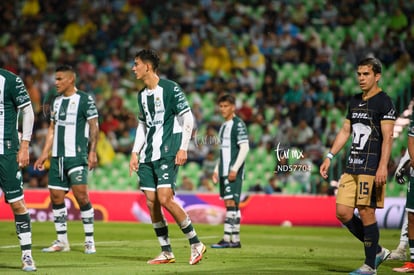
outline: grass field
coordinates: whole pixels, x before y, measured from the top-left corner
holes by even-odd
[[[170,224],[170,236],[176,260],[175,264],[161,265],[147,265],[146,261],[159,253],[159,247],[151,226],[147,224],[131,223],[103,223],[99,222],[95,224],[95,236],[97,253],[93,255],[83,255],[83,230],[81,222],[70,222],[68,226],[71,251],[66,253],[42,253],[40,249],[47,246],[55,239],[54,226],[52,222],[38,223],[33,223],[33,254],[38,270],[35,274],[97,274],[101,275],[110,274],[346,274],[361,265],[364,257],[361,243],[357,242],[345,228],[297,227],[257,226],[242,225],[241,239],[243,247],[239,249],[214,249],[208,248],[204,258],[199,264],[192,266],[188,264],[190,250],[187,240],[175,224]],[[20,251],[12,222],[0,222],[0,274],[22,274],[20,267]],[[196,229],[202,241],[208,246],[222,238],[222,225],[216,226],[197,224]],[[392,249],[399,243],[399,230],[381,229],[381,243],[386,247]],[[391,269],[403,263],[396,261],[387,261],[378,269],[378,274],[395,274]]]

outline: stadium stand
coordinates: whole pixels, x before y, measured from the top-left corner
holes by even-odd
[[[3,1],[0,5],[0,65],[24,77],[30,75],[35,79],[34,88],[28,91],[34,96],[39,91],[43,108],[54,89],[53,70],[56,64],[67,63],[76,67],[79,72],[78,87],[95,95],[102,123],[110,128],[103,128],[106,143],[112,146],[115,156],[105,159],[109,154],[104,148],[101,158],[108,162],[100,165],[90,176],[91,188],[101,190],[133,190],[137,188],[137,176],[128,177],[128,154],[135,131],[137,109],[136,92],[141,86],[131,75],[131,62],[136,51],[144,47],[151,47],[161,52],[163,70],[159,73],[182,84],[192,105],[199,102],[200,115],[197,119],[197,137],[206,136],[207,127],[216,128],[220,121],[215,109],[215,96],[224,91],[234,93],[238,100],[238,108],[245,99],[253,110],[253,119],[248,125],[252,149],[246,163],[247,170],[244,192],[257,183],[264,186],[273,174],[277,161],[274,150],[279,142],[292,149],[306,152],[306,148],[294,148],[295,140],[287,138],[291,128],[296,126],[302,117],[312,117],[314,134],[320,136],[322,152],[327,146],[324,131],[333,119],[341,126],[345,111],[344,101],[358,90],[354,69],[357,60],[363,56],[374,55],[382,61],[384,73],[380,85],[392,97],[399,112],[404,112],[413,96],[414,6],[408,1],[400,1],[395,5],[390,5],[388,0],[377,0],[373,6],[367,1],[304,0],[286,1],[192,1],[146,1],[140,0],[96,1]],[[309,185],[304,187],[292,177],[279,179],[283,193],[321,193],[321,186],[326,185],[317,174],[318,161],[313,161],[309,174]],[[189,162],[180,172],[176,182],[179,186],[182,175],[189,175],[197,184],[203,172],[200,164]],[[407,141],[403,131],[394,141],[390,176]],[[300,104],[287,104],[282,97],[297,83],[303,96]],[[346,156],[337,157],[330,173],[330,179],[337,180],[342,171],[343,160]],[[335,103],[331,104],[321,100],[321,88],[326,84],[333,95]],[[35,131],[40,133],[42,122],[47,121],[46,108],[38,111]],[[35,134],[33,141],[32,160],[36,159],[43,140]],[[386,185],[393,197],[403,195],[404,189],[393,183]],[[34,175],[26,171],[25,177],[31,188],[40,187],[39,181],[29,180]],[[306,113],[302,111],[305,100],[312,100],[313,111]],[[393,11],[398,8],[403,11],[403,17],[395,18]],[[329,12],[319,7],[330,4]],[[110,113],[115,120],[106,121]]]

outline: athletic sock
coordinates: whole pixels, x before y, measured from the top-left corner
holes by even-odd
[[[375,269],[375,261],[378,247],[379,235],[379,231],[377,223],[375,223],[364,227],[364,237],[365,259],[365,263],[374,269]]]
[[[67,211],[65,203],[58,205],[52,205],[53,210],[54,220],[55,229],[57,233],[57,239],[62,242],[68,243],[67,230]]]
[[[80,206],[81,216],[85,234],[85,242],[94,242],[94,210],[90,202],[85,205],[81,207]]]
[[[362,242],[364,242],[364,227],[360,218],[359,218],[355,215],[353,215],[352,219],[347,222],[343,223],[353,235],[357,238]]]
[[[239,209],[236,210],[236,215],[234,219],[233,229],[232,232],[232,242],[240,242],[240,227],[241,213]]]
[[[414,262],[414,239],[409,239],[410,255],[410,261],[413,262]]]
[[[199,243],[200,242],[198,238],[195,230],[192,225],[190,218],[187,216],[179,225],[182,231],[185,235],[189,241],[190,245],[191,244]]]
[[[160,244],[162,252],[163,251],[171,252],[172,250],[169,237],[168,234],[168,225],[166,221],[164,220],[159,222],[153,223],[153,227],[156,235]]]
[[[20,247],[22,251],[31,250],[32,244],[31,222],[29,213],[25,213],[27,214],[15,214],[14,218],[15,218],[16,231],[18,239],[19,239]]]
[[[235,229],[234,227],[236,222],[237,208],[232,206],[230,207],[226,207],[226,215],[224,223],[224,231],[223,240],[226,242],[230,242],[232,238],[233,232]]]

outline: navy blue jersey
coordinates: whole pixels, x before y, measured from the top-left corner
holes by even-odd
[[[352,143],[350,153],[347,160],[345,171],[346,173],[355,174],[375,175],[378,167],[381,156],[381,149],[383,139],[381,129],[381,123],[393,123],[396,118],[396,110],[390,98],[385,92],[382,91],[367,100],[362,100],[362,93],[357,94],[351,98],[346,119],[350,121],[352,137]]]

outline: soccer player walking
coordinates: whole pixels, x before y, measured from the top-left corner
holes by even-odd
[[[35,263],[32,257],[32,236],[30,216],[24,200],[22,177],[20,169],[29,164],[29,145],[32,133],[34,120],[34,115],[31,101],[25,86],[21,78],[7,70],[0,69],[0,188],[3,190],[6,202],[9,203],[14,215],[17,236],[19,240],[22,253],[22,271],[36,271]],[[19,145],[18,131],[16,129],[18,115],[18,111],[21,111],[23,116],[21,141]]]
[[[332,159],[344,146],[352,134],[352,142],[344,173],[340,179],[336,201],[336,215],[340,222],[344,224],[352,234],[364,244],[365,258],[364,265],[349,274],[376,274],[377,267],[389,256],[390,251],[379,246],[379,231],[374,210],[384,207],[385,187],[388,171],[387,167],[391,152],[394,122],[396,117],[396,111],[390,98],[378,85],[382,69],[380,61],[374,58],[365,58],[358,63],[357,72],[358,81],[362,92],[352,97],[349,104],[346,119],[331,148],[320,168],[320,173],[323,178],[328,178],[328,170]],[[357,207],[360,218],[353,214]]]
[[[218,100],[219,109],[225,121],[221,126],[219,132],[219,136],[221,143],[219,160],[215,168],[212,178],[214,183],[219,183],[220,191],[220,196],[224,201],[226,209],[226,215],[224,225],[224,234],[222,240],[215,244],[211,245],[212,248],[241,248],[240,235],[240,226],[241,214],[239,208],[240,197],[242,189],[242,185],[244,174],[244,164],[249,148],[247,129],[245,124],[240,118],[235,115],[235,98],[229,94],[223,94]]]
[[[66,252],[70,250],[67,233],[67,210],[64,199],[67,192],[71,189],[80,208],[85,236],[84,253],[89,254],[96,253],[94,238],[94,210],[89,199],[87,184],[88,171],[96,167],[97,163],[96,147],[99,133],[98,120],[98,112],[94,100],[91,95],[77,89],[75,85],[76,81],[76,74],[72,67],[67,65],[62,65],[56,69],[55,80],[58,95],[51,104],[51,111],[50,124],[42,153],[33,166],[39,170],[44,170],[44,163],[49,157],[50,150],[51,155],[48,185],[52,204],[54,220],[57,238],[50,247],[44,248],[42,252]]]
[[[202,258],[206,250],[205,246],[199,239],[189,217],[183,208],[174,199],[175,182],[179,166],[183,165],[187,160],[187,151],[193,128],[193,116],[184,93],[178,83],[165,79],[160,79],[156,71],[159,65],[159,57],[155,51],[144,49],[136,54],[133,68],[136,78],[143,81],[145,86],[138,94],[138,102],[140,113],[136,135],[129,166],[130,174],[134,171],[138,172],[140,188],[145,194],[154,230],[161,247],[161,254],[146,263],[151,264],[174,263],[175,259],[168,235],[168,226],[162,211],[162,206],[171,214],[189,241],[191,248],[190,265],[197,264]]]

